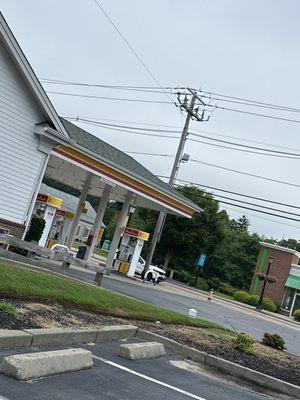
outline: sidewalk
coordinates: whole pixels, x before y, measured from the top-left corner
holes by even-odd
[[[215,295],[213,297],[213,302],[225,305],[231,305],[237,308],[250,310],[256,313],[263,314],[272,318],[284,321],[290,324],[292,324],[300,329],[300,324],[292,319],[288,317],[281,314],[274,313],[266,310],[258,311],[253,306],[235,301],[235,300],[228,299]],[[178,292],[191,293],[191,292],[196,293],[207,300],[208,293],[195,288],[189,287],[183,284],[168,280],[163,285],[170,285],[170,289],[174,294],[174,289],[177,288],[179,289]]]

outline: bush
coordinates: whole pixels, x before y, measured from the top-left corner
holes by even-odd
[[[174,272],[173,279],[185,283],[190,283],[191,279],[191,276],[186,272],[185,271],[181,271],[175,270]]]
[[[268,310],[266,311],[276,312],[278,307],[270,298],[267,297],[263,299],[263,309]]]
[[[197,281],[196,288],[201,290],[208,291],[209,289],[209,285],[207,281],[203,278],[198,278]]]
[[[45,225],[45,220],[36,216],[33,216],[31,220],[30,226],[26,234],[25,239],[25,240],[29,242],[34,241],[39,242],[39,241],[42,236]]]
[[[277,334],[264,333],[264,336],[262,340],[262,343],[267,346],[277,349],[282,351],[283,350],[286,348],[284,339],[279,335]]]
[[[233,295],[234,300],[244,303],[248,304],[250,299],[250,295],[246,292],[244,291],[235,291]]]
[[[300,322],[300,309],[298,309],[294,311],[293,315],[295,319],[296,320]]]
[[[216,289],[220,286],[221,282],[219,278],[213,277],[208,279],[208,283],[209,289],[211,289],[218,290]]]
[[[249,301],[248,304],[249,304],[256,307],[258,304],[259,300],[259,296],[257,295],[250,295]]]
[[[232,295],[234,290],[233,289],[230,285],[229,283],[225,282],[221,282],[221,284],[219,286],[217,290],[220,292],[228,295]]]
[[[1,311],[3,312],[11,315],[15,315],[16,314],[16,310],[15,306],[10,303],[3,300],[1,301],[0,302],[0,313]]]
[[[241,332],[237,334],[237,335],[233,340],[232,345],[233,343],[233,348],[244,352],[248,354],[255,355],[253,347],[255,341],[252,337],[252,336],[244,332]]]

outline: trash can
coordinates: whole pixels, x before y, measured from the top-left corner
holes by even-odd
[[[83,246],[79,246],[78,249],[76,256],[76,258],[81,259],[82,259],[83,261],[86,250],[86,246],[84,244]]]

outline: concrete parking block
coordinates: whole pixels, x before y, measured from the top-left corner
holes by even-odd
[[[207,353],[187,346],[179,343],[173,340],[160,335],[155,333],[144,330],[139,329],[137,332],[136,337],[146,341],[155,341],[163,344],[172,351],[184,356],[185,357],[199,363],[204,363]]]
[[[163,344],[156,342],[143,342],[145,343],[140,343],[124,344],[120,345],[119,350],[119,356],[127,359],[134,360],[147,359],[151,359],[161,357],[166,355],[165,349]]]
[[[67,344],[84,343],[88,343],[95,342],[96,340],[98,330],[95,328],[51,328],[47,329],[28,329],[23,331],[32,335],[33,335],[32,346],[62,345]]]
[[[0,349],[6,349],[18,347],[26,347],[31,345],[32,339],[32,335],[19,330],[9,330],[1,329],[0,332]]]
[[[90,368],[93,366],[92,354],[90,351],[83,349],[68,349],[66,350],[62,350],[16,355],[5,357],[2,362],[1,369],[2,374],[6,375],[18,380],[28,380],[63,373],[78,371]]]
[[[128,339],[134,337],[138,329],[138,327],[131,325],[116,325],[114,326],[106,326],[99,329],[98,332],[96,341],[99,342],[111,341],[113,340]]]

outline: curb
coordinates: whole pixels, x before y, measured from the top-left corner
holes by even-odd
[[[139,329],[138,329],[135,337],[145,340],[150,340],[160,342],[170,349],[192,360],[227,374],[243,380],[279,393],[292,396],[298,399],[300,398],[300,387],[262,373],[234,363],[198,350],[189,347],[155,333]]]
[[[80,328],[70,329],[66,328],[32,329],[28,329],[23,331],[19,330],[0,330],[0,349],[8,349],[26,347],[50,346],[76,344],[83,343],[87,343],[106,342],[114,340],[126,339],[135,337],[138,327],[131,325],[117,325],[113,326],[106,326],[99,328]]]

